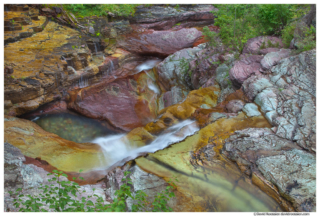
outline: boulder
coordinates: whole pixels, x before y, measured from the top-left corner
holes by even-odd
[[[272,48],[270,47],[277,48],[283,48],[283,44],[281,40],[279,38],[271,36],[257,36],[259,37],[252,38],[248,40],[243,49],[243,54],[251,54],[256,55],[263,54],[269,51],[272,51],[272,49],[270,50],[266,50],[266,48]],[[262,53],[261,51],[262,49]]]
[[[122,39],[118,41],[118,46],[129,51],[130,52],[142,55],[156,55],[161,57],[165,57],[178,51],[182,49],[192,47],[194,42],[200,37],[202,36],[202,33],[195,28],[191,28],[187,29],[186,28],[176,31],[167,30],[165,31],[157,31],[149,30],[146,32],[141,33],[135,32],[131,34],[127,35]]]
[[[236,113],[242,110],[245,104],[242,100],[231,100],[226,106],[226,107],[228,111],[228,112],[232,113]]]
[[[194,60],[190,62],[190,67],[192,75],[191,76],[191,81],[193,89],[197,89],[200,87],[204,87],[208,85],[205,85],[211,77],[213,79],[210,84],[214,83],[214,80],[216,76],[216,70],[223,60],[224,62],[224,60],[221,54],[222,50],[222,48],[212,49],[208,48],[201,51],[196,54],[197,58]]]
[[[111,82],[107,80],[101,82],[95,85],[76,91],[70,92],[71,96],[68,103],[68,107],[88,117],[107,121],[114,127],[124,131],[129,131],[137,127],[140,127],[145,125],[156,118],[157,114],[157,100],[159,88],[157,85],[155,77],[152,71],[147,73],[143,71],[134,75],[125,75],[129,73],[124,70],[126,66],[123,66],[119,71],[113,72],[116,74],[123,73],[123,78],[117,78]],[[133,69],[128,71],[134,72],[134,67]]]
[[[221,89],[221,91],[218,99],[218,103],[220,103],[226,99],[226,97],[235,91],[231,81],[230,78],[229,74],[230,68],[225,64],[221,64],[216,70],[216,76],[215,80],[219,85]]]
[[[175,25],[177,26],[184,25],[187,27],[193,27],[199,25],[208,25],[214,23],[214,17],[211,11],[218,10],[211,5],[203,5],[179,5],[178,9],[173,6],[169,5],[155,5],[148,7],[142,6],[138,6],[136,10],[135,15],[130,19],[131,23],[138,23],[140,28],[152,29],[157,30],[167,30],[171,28]]]
[[[289,49],[281,49],[280,51],[274,52],[270,52],[264,56],[262,60],[261,59],[261,64],[262,70],[260,71],[264,71],[269,69],[273,66],[277,64],[281,59],[289,57],[291,53],[291,50]]]
[[[189,62],[196,58],[196,53],[200,52],[204,47],[204,45],[200,45],[193,48],[188,48],[180,50],[169,56],[156,66],[157,74],[158,72],[159,85],[163,91],[170,91],[172,87],[176,86],[180,86],[188,90],[189,86],[186,80],[188,80],[187,77],[189,77]]]
[[[231,82],[232,80],[233,85],[239,88],[245,80],[253,74],[260,74],[259,70],[260,70],[261,67],[260,62],[261,61],[263,57],[259,55],[253,55],[244,54],[240,55],[240,60],[236,61],[233,66],[230,70],[229,75]]]

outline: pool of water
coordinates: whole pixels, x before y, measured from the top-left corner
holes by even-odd
[[[43,129],[49,132],[56,134],[61,137],[67,140],[73,141],[78,143],[82,143],[89,142],[94,139],[102,136],[118,134],[118,132],[111,130],[107,123],[103,122],[93,119],[82,116],[77,115],[68,113],[60,113],[58,114],[46,114],[35,118],[31,120],[37,124]]]

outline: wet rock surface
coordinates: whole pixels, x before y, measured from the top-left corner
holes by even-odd
[[[147,86],[153,86],[156,90],[159,89],[155,81],[155,77],[152,71],[148,71],[148,75],[144,72],[133,75],[115,79],[113,82],[103,81],[97,84],[81,90],[73,92],[68,107],[82,114],[91,118],[99,119],[108,121],[113,127],[120,129],[124,131],[129,131],[137,127],[140,127],[145,125],[156,118],[157,114],[157,99],[158,95],[153,88]],[[134,67],[130,72],[134,74],[135,72]]]

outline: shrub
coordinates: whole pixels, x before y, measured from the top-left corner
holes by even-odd
[[[95,16],[104,16],[108,15],[107,12],[110,12],[116,14],[114,15],[123,16],[132,16],[135,12],[136,4],[66,4],[68,5],[63,5],[64,9],[73,13],[75,15],[84,17],[97,15]]]
[[[282,30],[281,35],[282,41],[285,47],[287,48],[289,47],[291,42],[294,37],[294,31],[296,27],[296,23],[292,23],[288,25]]]
[[[261,24],[266,34],[273,34],[280,35],[281,32],[293,16],[293,12],[291,9],[292,5],[286,4],[264,4],[258,6],[257,15],[258,20]]]
[[[154,202],[151,204],[146,200],[147,194],[140,190],[133,195],[130,190],[130,184],[132,184],[130,178],[126,177],[130,172],[126,171],[122,180],[125,183],[120,186],[120,189],[115,192],[116,197],[111,204],[104,204],[104,199],[95,194],[85,197],[81,194],[87,191],[81,191],[78,183],[69,181],[61,181],[60,176],[69,177],[61,171],[53,170],[53,173],[48,173],[54,177],[47,181],[54,183],[49,186],[47,185],[37,188],[42,191],[39,195],[35,195],[33,196],[24,194],[21,188],[18,188],[15,192],[9,191],[10,196],[14,198],[14,203],[12,204],[22,212],[48,212],[43,208],[46,206],[56,212],[123,212],[127,211],[126,201],[129,197],[136,201],[131,207],[133,212],[136,212],[146,210],[149,205],[152,209],[152,211],[172,211],[172,209],[167,206],[167,201],[176,195],[171,191],[175,185],[171,180],[167,183],[172,184],[166,187],[165,191],[160,192],[155,198]],[[96,197],[96,201],[92,202],[89,198],[93,198]],[[75,197],[81,198],[80,200],[75,199]],[[73,181],[78,178],[73,177]],[[84,180],[81,176],[79,179]]]

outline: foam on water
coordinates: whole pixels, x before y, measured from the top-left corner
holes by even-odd
[[[199,130],[199,128],[196,123],[192,120],[185,120],[171,127],[166,130],[148,145],[140,147],[131,146],[128,140],[126,140],[124,134],[120,135],[113,135],[102,137],[97,138],[91,141],[91,143],[95,143],[101,146],[103,153],[105,158],[101,162],[102,167],[97,168],[99,169],[105,169],[118,162],[124,159],[128,160],[132,160],[134,159],[143,153],[153,153],[157,151],[165,148],[172,144],[179,142],[183,140],[187,137],[193,134]]]
[[[155,94],[160,95],[160,91],[156,85],[152,82],[148,82],[148,88],[154,92]]]
[[[148,60],[139,65],[135,68],[137,72],[141,72],[142,71],[151,69],[157,64],[162,61],[160,59],[156,59],[154,60]]]

